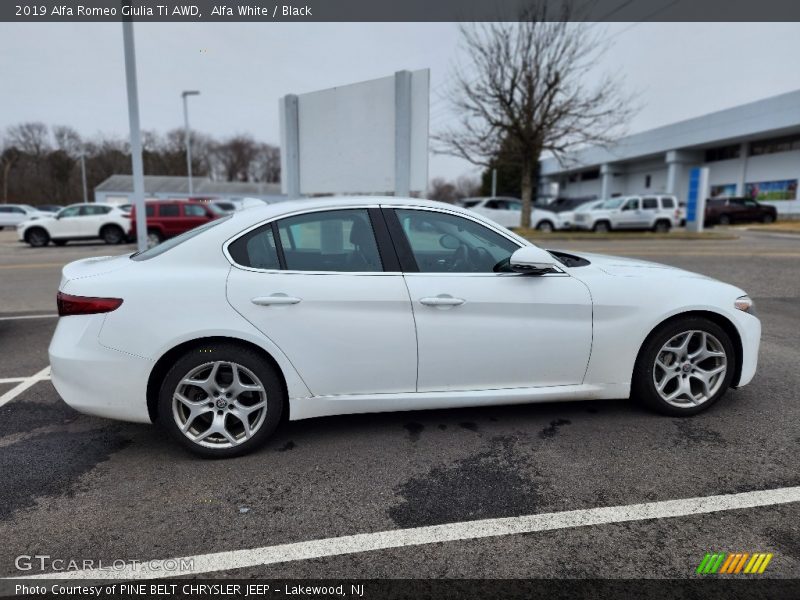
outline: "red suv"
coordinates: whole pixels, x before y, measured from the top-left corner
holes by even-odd
[[[203,202],[182,200],[166,200],[162,201],[150,201],[146,203],[146,218],[148,246],[154,246],[169,238],[173,237],[222,216],[222,213],[215,212],[209,204]],[[136,239],[136,209],[132,207],[130,219],[131,223],[130,235],[132,239]]]
[[[744,197],[718,197],[707,199],[705,213],[705,225],[709,226],[717,224],[726,225],[733,223],[755,222],[770,223],[774,222],[777,217],[776,207],[762,204],[753,199]]]

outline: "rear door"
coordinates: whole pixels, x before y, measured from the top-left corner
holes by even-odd
[[[181,213],[179,204],[172,202],[158,203],[158,219],[162,226],[165,237],[173,237],[181,233],[185,230],[181,225]]]
[[[378,207],[321,210],[289,216],[251,230],[230,244],[227,249],[231,259],[237,266],[231,269],[227,290],[229,303],[284,352],[315,396],[411,392],[416,389],[417,369],[416,333],[408,292]]]
[[[641,204],[641,210],[640,214],[641,218],[636,224],[637,227],[642,228],[648,228],[652,227],[658,217],[662,215],[659,214],[659,202],[657,197],[649,197],[642,198]],[[670,222],[673,220],[670,216]]]
[[[104,224],[109,222],[107,215],[112,210],[110,206],[96,205],[83,205],[80,218],[80,228],[82,237],[98,237],[100,230]]]

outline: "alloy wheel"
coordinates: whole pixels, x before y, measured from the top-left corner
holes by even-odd
[[[189,440],[203,447],[219,449],[235,447],[252,438],[263,425],[267,412],[267,395],[263,384],[252,371],[235,362],[215,361],[195,367],[180,380],[172,399],[172,415],[179,429]]]
[[[724,346],[713,334],[701,330],[690,330],[676,335],[664,344],[656,356],[653,368],[653,380],[657,393],[666,403],[679,408],[688,408],[697,406],[706,402],[714,396],[723,384],[728,366],[728,362]]]

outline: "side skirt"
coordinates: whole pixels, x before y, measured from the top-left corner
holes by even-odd
[[[365,395],[349,395],[319,396],[290,399],[290,420],[298,420],[316,417],[349,414],[473,407],[548,402],[605,399],[621,399],[628,398],[630,394],[630,384],[581,384],[575,385],[471,391],[423,392]]]

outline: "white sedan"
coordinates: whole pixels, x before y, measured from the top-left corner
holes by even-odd
[[[616,257],[544,250],[473,212],[432,201],[364,197],[287,201],[230,214],[138,254],[80,260],[65,266],[58,294],[59,322],[49,349],[53,383],[63,399],[78,411],[109,418],[162,425],[188,449],[207,457],[234,456],[254,449],[271,435],[285,413],[292,420],[340,414],[588,399],[622,399],[631,396],[668,415],[692,415],[714,404],[728,388],[746,385],[755,374],[761,327],[750,299],[737,287],[668,266]]]
[[[0,204],[0,230],[4,227],[15,227],[20,223],[24,221],[37,219],[46,215],[32,206],[25,204]]]
[[[56,245],[64,245],[69,241],[101,239],[108,244],[118,244],[126,241],[130,227],[130,214],[115,206],[101,203],[83,203],[67,206],[53,215],[41,216],[35,220],[24,221],[17,225],[18,239],[34,247],[45,246],[52,241]]]

